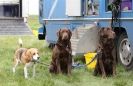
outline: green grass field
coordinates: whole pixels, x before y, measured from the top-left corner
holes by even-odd
[[[41,25],[40,26],[38,16],[32,16],[28,17],[28,24],[32,30],[38,30],[38,29]]]
[[[16,72],[14,75],[12,71],[13,58],[15,49],[19,46],[17,44],[18,38],[21,36],[1,36],[0,39],[1,42],[0,47],[0,86],[133,86],[133,72],[131,71],[125,71],[123,67],[119,66],[117,66],[117,75],[114,77],[109,77],[105,79],[104,79],[99,76],[96,77],[91,74],[93,74],[93,70],[89,70],[85,68],[74,69],[72,70],[72,74],[71,76],[61,75],[62,74],[57,75],[53,75],[48,72],[48,67],[38,64],[36,68],[36,76],[33,78],[30,72],[30,76],[29,79],[24,79],[23,72],[23,65],[19,65],[16,70]],[[24,47],[28,48],[35,47],[39,49],[41,59],[40,60],[45,63],[50,63],[51,57],[51,50],[46,46],[48,46],[46,42],[38,40],[37,37],[33,36],[23,36],[20,38],[22,38],[24,45]],[[30,21],[32,26],[32,23],[36,23],[36,21],[32,21],[32,18]],[[31,68],[29,71],[32,72]]]

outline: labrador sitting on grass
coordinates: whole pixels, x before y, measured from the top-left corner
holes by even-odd
[[[71,44],[70,40],[72,35],[71,31],[68,29],[60,29],[57,34],[58,38],[57,43],[56,42],[54,49],[53,47],[52,58],[51,64],[49,69],[50,73],[58,74],[61,73],[69,75],[71,74],[72,62],[72,57],[71,52],[72,54]]]
[[[115,32],[111,29],[113,28],[105,27],[103,28],[101,28],[99,32],[100,37],[99,44],[99,49],[97,50],[100,50],[100,54],[98,55],[97,62],[94,72],[94,74],[95,76],[99,74],[100,76],[101,74],[104,79],[106,76],[115,75],[116,73],[116,57],[114,56],[113,55],[115,51],[114,52],[115,44],[114,46]]]

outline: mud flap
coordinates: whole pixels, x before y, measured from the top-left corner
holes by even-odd
[[[38,31],[38,39],[41,40],[45,40],[46,33],[46,29],[45,26],[43,26],[39,28]]]

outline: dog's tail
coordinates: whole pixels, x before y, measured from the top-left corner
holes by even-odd
[[[22,47],[23,46],[23,42],[21,38],[19,38],[18,41],[19,47]]]

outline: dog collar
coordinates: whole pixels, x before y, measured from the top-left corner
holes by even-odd
[[[66,49],[68,48],[68,44],[67,46],[64,46],[64,45],[60,43],[56,43],[56,45],[58,45]]]

